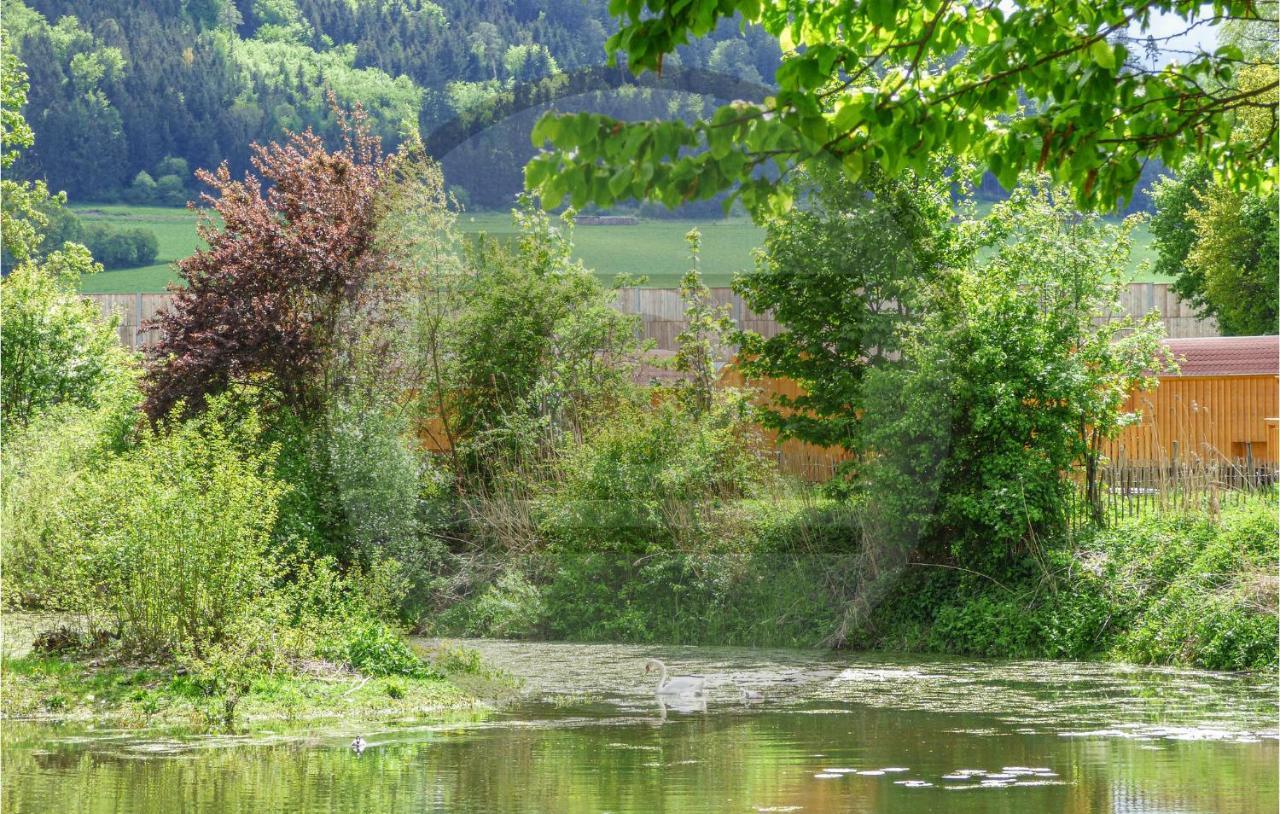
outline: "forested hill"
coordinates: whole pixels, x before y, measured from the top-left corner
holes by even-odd
[[[235,173],[246,169],[249,143],[277,138],[285,129],[333,132],[334,122],[325,94],[330,87],[343,104],[363,103],[388,146],[415,129],[424,136],[460,115],[475,116],[489,101],[525,81],[604,63],[604,42],[613,27],[603,0],[150,0],[3,0],[4,47],[15,50],[28,69],[31,86],[26,116],[36,132],[36,144],[15,169],[25,178],[41,177],[76,200],[180,203],[193,195],[192,170],[228,161]],[[509,120],[443,156],[448,180],[473,207],[506,207],[521,186],[521,168],[532,151],[527,132],[536,110]],[[753,30],[725,24],[714,36],[679,51],[680,64],[769,83],[779,58],[776,42]],[[631,88],[560,101],[559,109],[586,107],[626,117],[696,115],[710,102],[696,96]]]

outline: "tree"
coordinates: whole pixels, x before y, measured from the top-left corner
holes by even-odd
[[[695,419],[709,412],[713,406],[717,381],[717,364],[725,360],[726,339],[734,328],[728,305],[715,305],[710,289],[703,282],[699,268],[701,241],[701,232],[696,227],[687,233],[686,238],[690,248],[691,267],[682,278],[679,291],[685,306],[686,326],[677,337],[677,349],[673,360],[675,369],[689,376],[678,384],[685,408]]]
[[[146,204],[154,201],[157,191],[157,185],[151,174],[144,170],[137,173],[129,187],[125,192],[125,197],[129,202],[137,204]]]
[[[874,369],[868,382],[867,444],[878,453],[872,461],[866,487],[890,526],[889,543],[895,546],[922,544],[925,554],[988,572],[999,571],[1062,533],[1068,517],[1072,469],[1081,467],[1090,497],[1097,498],[1096,475],[1106,441],[1135,417],[1122,411],[1132,390],[1151,386],[1163,363],[1159,315],[1094,324],[1095,314],[1118,311],[1118,297],[1128,260],[1131,220],[1120,229],[1080,214],[1064,203],[1065,194],[1039,184],[996,206],[988,220],[966,229],[992,252],[932,285],[926,317],[907,334],[901,367]]]
[[[85,246],[69,242],[42,256],[40,251],[49,221],[47,212],[61,208],[62,196],[50,196],[44,183],[21,183],[5,178],[0,184],[3,201],[3,244],[9,271],[0,284],[0,405],[7,425],[23,426],[41,412],[60,404],[94,405],[99,387],[112,372],[123,368],[124,359],[115,337],[115,320],[104,320],[97,306],[76,293],[81,275],[99,270]],[[34,138],[20,112],[26,100],[27,83],[20,62],[4,51],[0,84],[3,89],[1,167],[7,172],[22,150],[32,145]]]
[[[572,256],[572,217],[557,229],[543,213],[527,208],[515,212],[520,235],[513,249],[489,239],[472,246],[466,259],[467,273],[453,293],[458,304],[444,340],[445,365],[441,375],[429,390],[439,388],[443,411],[435,415],[450,424],[454,440],[470,452],[469,470],[484,475],[503,454],[522,455],[540,445],[539,454],[566,437],[581,439],[589,427],[607,413],[630,384],[631,360],[637,347],[635,319],[612,308],[616,294]]]
[[[1280,224],[1276,221],[1280,200],[1276,195],[1247,195],[1221,189],[1210,189],[1207,193],[1197,194],[1199,206],[1189,212],[1190,225],[1194,228],[1196,239],[1184,262],[1197,279],[1203,280],[1202,300],[1205,312],[1215,317],[1223,331],[1229,335],[1275,334],[1280,313],[1280,290],[1276,266],[1280,251]]]
[[[0,167],[6,177],[0,180],[0,234],[6,266],[25,261],[35,253],[43,240],[42,231],[49,222],[44,209],[50,206],[57,207],[63,202],[61,196],[50,196],[45,182],[23,183],[12,180],[10,169],[24,151],[34,144],[34,133],[21,113],[26,104],[29,84],[21,62],[5,47],[0,52],[0,78],[4,79],[0,92]]]
[[[1226,334],[1275,334],[1280,308],[1276,271],[1278,234],[1276,194],[1272,192],[1235,189],[1216,180],[1206,160],[1199,158],[1185,161],[1178,176],[1162,178],[1155,191],[1156,212],[1151,225],[1158,256],[1154,270],[1174,277],[1174,289],[1182,299],[1194,305],[1202,316],[1216,318]],[[1238,23],[1225,26],[1221,38],[1225,45],[1237,47],[1254,63],[1243,69],[1235,76],[1235,87],[1244,90],[1272,88],[1259,97],[1273,112],[1280,96],[1275,88],[1277,45],[1274,25],[1269,27],[1255,23]],[[1262,108],[1242,111],[1234,126],[1242,139],[1275,139],[1272,121]],[[1265,2],[1262,7],[1273,14],[1280,3]]]
[[[575,206],[633,198],[657,198],[669,206],[710,197],[733,187],[750,210],[787,209],[790,197],[778,174],[813,159],[837,163],[853,181],[875,164],[892,176],[905,169],[926,172],[931,155],[942,148],[976,160],[1009,188],[1023,171],[1044,170],[1088,206],[1106,208],[1132,195],[1145,161],[1156,156],[1171,166],[1190,153],[1204,155],[1233,187],[1275,182],[1276,107],[1270,98],[1280,84],[1267,62],[1230,43],[1154,69],[1133,58],[1157,14],[1171,14],[1191,29],[1206,22],[1262,21],[1275,30],[1275,6],[1243,0],[1216,3],[1202,14],[1199,3],[1110,1],[1045,5],[1038,2],[959,4],[934,0],[763,4],[755,0],[694,0],[682,4],[623,0],[611,5],[620,23],[607,48],[633,71],[661,71],[665,57],[690,39],[704,37],[719,21],[732,18],[760,26],[779,41],[785,56],[776,74],[777,92],[762,103],[730,102],[703,120],[625,122],[601,115],[545,116],[532,133],[536,144],[550,143],[552,151],[529,163],[525,182],[553,208],[569,193]],[[1234,77],[1256,67],[1262,81],[1237,87]],[[1247,133],[1235,127],[1238,118],[1260,116],[1262,125]]]
[[[160,341],[150,350],[144,382],[147,414],[154,420],[165,416],[181,401],[188,410],[200,411],[207,398],[237,383],[263,388],[282,404],[302,414],[312,414],[323,405],[324,377],[341,316],[354,299],[369,293],[364,286],[383,261],[375,243],[377,194],[389,168],[376,138],[369,135],[361,109],[350,116],[338,111],[345,137],[342,146],[330,153],[314,132],[291,135],[284,144],[254,145],[253,165],[259,174],[234,181],[225,162],[216,172],[200,170],[197,177],[214,191],[201,197],[217,214],[218,222],[204,214],[198,231],[208,247],[179,262],[179,273],[187,286],[176,291],[170,307],[150,324],[161,331]],[[263,180],[272,185],[264,193]]]
[[[789,214],[765,219],[766,239],[755,269],[735,281],[735,288],[755,312],[771,311],[784,327],[769,339],[751,333],[742,337],[741,366],[748,377],[788,377],[804,389],[802,396],[780,397],[761,412],[764,423],[786,436],[819,445],[860,452],[859,426],[867,368],[895,356],[904,324],[917,314],[921,293],[940,272],[964,260],[952,222],[951,184],[937,170],[926,177],[909,173],[895,181],[874,167],[856,184],[837,171],[819,166],[800,173],[797,182],[804,204]]]

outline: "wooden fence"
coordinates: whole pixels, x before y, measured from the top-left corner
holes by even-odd
[[[142,325],[168,306],[172,296],[169,292],[156,293],[112,294],[90,294],[86,296],[98,304],[104,315],[115,314],[119,320],[117,331],[121,344],[132,350],[141,350],[158,340],[158,332],[141,330]]]
[[[1109,526],[1124,519],[1154,514],[1200,512],[1216,515],[1221,509],[1240,505],[1255,494],[1274,494],[1280,481],[1280,464],[1243,458],[1231,459],[1169,461],[1136,463],[1120,462],[1105,467],[1100,471],[1098,497],[1103,521]],[[1071,513],[1073,525],[1088,523],[1091,513],[1082,483],[1075,493]]]
[[[1139,317],[1153,310],[1161,311],[1167,334],[1172,338],[1218,336],[1215,322],[1197,318],[1191,308],[1179,300],[1167,283],[1135,283],[1129,285],[1121,297],[1121,312],[1099,316],[1104,319],[1130,314]],[[654,340],[659,349],[672,350],[676,349],[676,338],[685,327],[684,308],[678,289],[625,288],[618,291],[615,305],[621,312],[640,315],[644,337]],[[122,344],[132,349],[142,349],[156,340],[155,334],[140,331],[141,324],[167,305],[172,295],[168,293],[140,293],[136,294],[91,294],[87,296],[97,302],[105,313],[117,313],[120,318],[120,337]],[[769,337],[778,333],[781,327],[771,314],[753,312],[731,288],[717,287],[710,290],[716,304],[728,305],[735,323],[742,328]]]

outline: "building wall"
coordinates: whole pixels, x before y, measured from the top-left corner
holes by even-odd
[[[1280,441],[1277,437],[1277,425],[1266,420],[1280,417],[1280,377],[1273,375],[1239,375],[1195,377],[1162,377],[1158,388],[1131,396],[1125,409],[1141,413],[1141,422],[1125,429],[1109,451],[1112,458],[1138,462],[1187,460],[1242,459],[1252,456],[1254,460],[1269,462],[1280,460]]]

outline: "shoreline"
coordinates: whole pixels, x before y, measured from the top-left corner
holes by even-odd
[[[246,693],[234,699],[232,717],[227,719],[225,697],[205,692],[174,664],[114,658],[109,651],[78,650],[39,653],[31,648],[37,631],[66,618],[56,614],[4,613],[4,652],[0,667],[0,722],[99,724],[142,729],[181,726],[223,731],[264,723],[297,723],[331,721],[369,721],[453,713],[486,713],[515,692],[516,683],[503,673],[475,660],[449,658],[451,651],[440,651],[431,663],[437,674],[421,677],[367,675],[330,662],[312,660],[294,665],[291,671],[264,675],[254,680]]]

